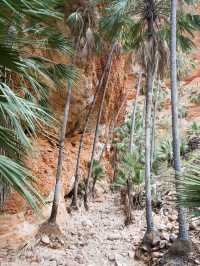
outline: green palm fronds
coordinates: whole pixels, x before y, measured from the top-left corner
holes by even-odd
[[[148,6],[147,1],[141,0],[142,1],[129,0],[125,0],[121,1],[117,0],[108,1],[108,6],[105,10],[105,16],[101,20],[100,25],[105,34],[109,39],[116,40],[116,39],[124,44],[129,48],[136,48],[136,51],[148,36],[148,31],[146,23],[148,19]],[[179,48],[185,51],[192,48],[194,44],[191,39],[195,30],[199,30],[200,24],[200,16],[196,14],[187,13],[187,11],[179,10],[177,18],[177,42]],[[154,36],[158,43],[162,40],[167,42],[169,47],[170,35],[170,23],[169,19],[170,13],[170,1],[164,1],[154,0],[155,5],[154,7],[155,19]],[[192,4],[188,0],[188,4]]]
[[[200,170],[199,163],[200,163],[199,159],[195,159],[192,163],[188,163],[185,167],[185,171],[180,179],[178,183],[178,202],[184,207],[190,208],[193,210],[195,215],[200,216]]]
[[[1,155],[0,156],[0,184],[5,183],[7,184],[16,191],[24,198],[26,199],[33,209],[38,210],[40,203],[44,204],[44,201],[40,195],[37,191],[33,186],[31,182],[33,182],[34,178],[29,171],[18,163],[5,156]],[[1,204],[3,202],[0,202],[0,206]]]

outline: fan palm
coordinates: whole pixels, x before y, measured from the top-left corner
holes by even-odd
[[[151,120],[152,98],[152,89],[154,76],[156,67],[156,63],[159,51],[164,50],[158,48],[164,44],[158,39],[155,31],[157,27],[158,18],[157,11],[159,10],[154,1],[140,1],[140,3],[136,3],[135,1],[113,1],[111,7],[113,15],[108,16],[103,22],[103,27],[113,25],[111,35],[118,30],[118,36],[112,36],[112,38],[120,38],[126,47],[137,47],[138,51],[138,57],[146,73],[147,78],[146,95],[146,114],[145,133],[146,139],[145,152],[146,156],[145,171],[146,207],[147,233],[150,233],[154,231],[154,227],[152,214],[151,197],[151,188],[150,184],[151,172]],[[128,38],[123,35],[128,33],[131,34],[132,39]],[[118,29],[115,28],[116,25]]]
[[[30,136],[34,136],[39,129],[42,130],[44,124],[51,127],[52,117],[46,113],[39,103],[45,102],[48,96],[49,82],[56,85],[63,79],[73,80],[77,75],[75,70],[70,66],[62,64],[56,64],[50,55],[52,51],[67,54],[72,54],[73,50],[71,42],[62,35],[52,22],[62,19],[63,16],[55,9],[60,0],[51,1],[23,0],[18,1],[10,0],[6,0],[0,2],[0,89],[0,114],[1,118],[0,133],[0,150],[1,154],[0,161],[1,174],[0,175],[1,191],[4,193],[7,188],[11,187],[16,190],[35,208],[42,199],[33,187],[30,182],[33,178],[28,170],[22,166],[24,157],[31,147],[31,141]],[[6,198],[1,194],[2,204]]]
[[[193,211],[195,216],[200,216],[200,210],[199,212],[200,204],[200,175],[199,158],[195,159],[191,162],[186,165],[185,166],[185,172],[183,172],[183,178],[178,181],[179,182],[178,191],[178,201],[180,205],[187,208],[191,208]]]
[[[176,48],[176,10],[177,10],[176,1],[172,0],[171,3],[171,57],[170,55],[171,62],[171,66],[170,70],[171,76],[171,91],[172,113],[172,127],[173,143],[173,147],[174,167],[175,171],[176,179],[180,176],[181,172],[181,166],[180,147],[179,128],[178,107],[178,103],[177,82],[177,69]],[[188,240],[188,232],[186,218],[186,211],[182,208],[178,207],[178,212],[179,218],[178,216],[179,224],[179,239],[182,240]]]
[[[138,56],[138,60],[145,70],[147,79],[146,94],[146,133],[146,176],[145,180],[146,186],[146,206],[147,232],[152,232],[154,229],[152,214],[150,179],[151,175],[150,159],[151,127],[151,116],[152,94],[152,86],[155,73],[162,79],[165,73],[168,60],[167,61],[170,42],[170,23],[169,19],[170,15],[170,1],[148,0],[135,1],[133,0],[124,0],[120,1],[114,0],[109,1],[102,1],[107,4],[106,15],[101,22],[101,26],[105,33],[105,37],[112,40],[116,40],[120,41],[125,49],[135,49]],[[180,48],[185,51],[191,48],[193,44],[191,40],[188,36],[192,36],[194,30],[199,28],[200,16],[188,13],[183,13],[182,9],[180,9],[177,16],[177,43]]]
[[[72,86],[70,82],[68,84],[68,90],[65,102],[64,113],[63,121],[61,129],[59,147],[59,152],[57,166],[56,177],[56,181],[54,195],[53,203],[51,213],[49,220],[49,223],[54,224],[56,223],[56,221],[58,210],[60,194],[61,194],[62,184],[61,174],[62,170],[62,165],[64,157],[64,144],[68,120],[70,103],[72,90]]]

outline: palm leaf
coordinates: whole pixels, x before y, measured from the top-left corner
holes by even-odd
[[[188,208],[192,208],[196,215],[200,216],[200,209],[199,211],[200,205],[200,173],[199,160],[195,160],[191,163],[186,164],[186,168],[185,172],[178,182],[178,196],[177,198],[179,203],[184,207]]]
[[[0,155],[0,183],[6,183],[20,194],[23,198],[27,200],[30,205],[34,210],[38,210],[40,204],[44,204],[44,201],[40,194],[34,189],[30,181],[33,181],[34,179],[30,172],[19,164],[15,162],[6,156]]]

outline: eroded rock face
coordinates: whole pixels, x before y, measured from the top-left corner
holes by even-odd
[[[81,76],[77,86],[73,88],[67,132],[67,136],[71,136],[75,133],[82,131],[85,123],[85,120],[89,107],[93,100],[97,87],[102,75],[107,59],[107,55],[102,55],[102,57],[94,57],[89,59],[89,63],[85,61],[85,66],[82,65]],[[127,91],[126,84],[127,80],[126,69],[126,59],[124,56],[114,55],[113,60],[112,67],[107,87],[107,91],[104,104],[103,113],[101,123],[108,126],[117,114],[123,102],[125,108],[122,107],[119,114],[118,121],[122,121],[123,120],[126,104],[125,100]],[[62,91],[63,92],[53,92],[50,98],[50,102],[53,107],[54,113],[58,120],[62,121],[62,114],[64,106],[64,102],[66,97],[66,92]],[[93,111],[89,121],[88,130],[94,130],[96,123],[96,118],[100,102],[100,97],[98,97],[96,106],[94,111]],[[67,85],[66,88],[67,91]]]

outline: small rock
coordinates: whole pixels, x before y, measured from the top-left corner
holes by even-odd
[[[142,250],[147,252],[148,250],[147,246],[146,245],[142,245],[141,248]]]
[[[189,225],[189,230],[196,230],[194,231],[198,230],[198,227],[196,223],[195,222],[191,222]]]
[[[41,242],[46,245],[49,245],[50,244],[50,240],[48,236],[47,235],[43,235],[41,239]]]
[[[80,266],[80,264],[79,263],[74,261],[75,260],[65,259],[65,261],[64,266]]]
[[[167,232],[163,232],[161,235],[161,239],[169,241],[169,234]]]
[[[200,265],[200,260],[197,259],[193,262],[197,265]]]
[[[168,217],[171,222],[172,220],[172,222],[177,220],[177,215],[172,215]]]
[[[169,237],[169,241],[173,243],[176,239],[178,237],[174,234],[171,234]]]
[[[75,262],[76,261],[80,264],[84,264],[84,260],[83,255],[82,257],[79,253],[75,258]]]
[[[156,246],[151,249],[153,252],[158,251],[160,250],[160,246]]]
[[[128,255],[132,260],[134,257],[134,252],[130,251],[129,250]]]
[[[108,257],[109,261],[115,261],[115,255],[113,254],[109,254]]]
[[[93,225],[93,223],[89,220],[83,220],[82,223],[83,226],[85,227],[89,226],[87,227],[92,227]]]
[[[154,252],[153,255],[154,258],[158,258],[162,257],[162,253],[158,252]]]
[[[44,266],[57,266],[57,262],[55,261],[46,261],[41,265]]]
[[[169,223],[166,225],[167,229],[172,230],[170,229],[174,228],[174,225],[171,223]]]
[[[164,241],[160,241],[160,249],[162,249],[166,247],[167,245],[167,241],[165,239]]]
[[[107,238],[108,240],[113,241],[113,240],[117,240],[121,239],[121,235],[119,234],[111,234],[113,235],[109,235]]]

